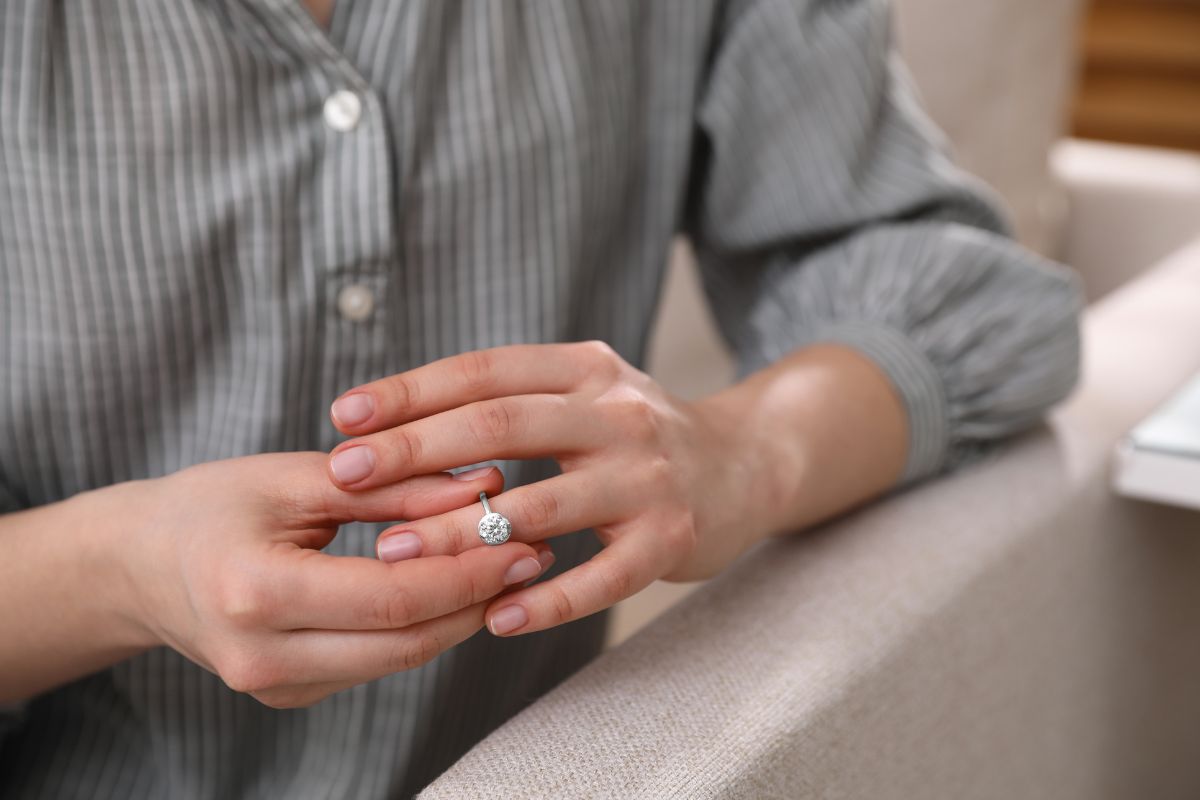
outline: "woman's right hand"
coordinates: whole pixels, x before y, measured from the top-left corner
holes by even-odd
[[[276,453],[205,463],[159,479],[118,485],[129,504],[136,504],[133,530],[117,559],[123,579],[121,611],[144,648],[165,644],[218,675],[230,686],[274,707],[306,706],[346,687],[419,666],[481,629],[486,603],[508,587],[530,581],[549,564],[548,549],[512,542],[496,547],[473,548],[455,556],[434,556],[387,563],[372,558],[332,556],[321,552],[343,522],[418,519],[471,504],[482,490],[492,495],[501,489],[502,475],[494,468],[473,473],[464,480],[444,473],[416,477],[366,492],[343,492],[327,481],[324,453]]]

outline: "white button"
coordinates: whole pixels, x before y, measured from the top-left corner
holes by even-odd
[[[326,124],[335,131],[342,132],[349,132],[356,127],[362,116],[362,102],[356,93],[346,90],[339,90],[327,98],[324,104],[323,115]]]
[[[373,312],[375,304],[373,293],[367,287],[360,285],[348,285],[340,291],[337,300],[337,308],[342,317],[348,320],[357,322],[367,319]]]

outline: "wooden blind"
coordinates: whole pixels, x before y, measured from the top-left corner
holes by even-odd
[[[1082,71],[1073,116],[1075,135],[1117,141],[1200,150],[1200,0],[1094,0],[1085,19],[1082,34]]]

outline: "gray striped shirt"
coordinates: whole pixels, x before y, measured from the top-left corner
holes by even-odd
[[[330,31],[321,31],[295,0],[5,0],[0,6],[0,512],[32,507],[118,481],[162,475],[197,462],[267,451],[332,448],[339,439],[326,416],[330,401],[350,386],[462,351],[508,343],[604,339],[633,364],[641,364],[671,237],[684,233],[694,242],[715,313],[745,372],[814,341],[842,341],[874,357],[902,393],[912,428],[907,481],[959,464],[986,443],[1029,425],[1072,386],[1078,357],[1076,284],[1066,273],[1011,244],[988,194],[954,169],[890,55],[887,5],[869,0],[478,0],[337,0]],[[484,735],[599,652],[605,619],[602,614],[555,630],[508,640],[480,634],[422,668],[345,691],[307,710],[268,710],[170,650],[156,650],[41,696],[0,716],[0,793],[7,797],[383,797],[414,793]],[[378,525],[345,525],[331,552],[370,555]],[[560,570],[589,557],[599,546],[587,531],[556,542]],[[510,486],[553,474],[550,462],[504,463]]]

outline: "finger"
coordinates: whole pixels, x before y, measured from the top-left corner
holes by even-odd
[[[339,487],[357,490],[379,486],[416,475],[494,459],[516,459],[566,455],[601,446],[604,431],[599,425],[583,423],[584,405],[579,398],[570,395],[537,394],[505,397],[473,403],[399,426],[342,443],[330,454],[329,475]]]
[[[609,477],[598,470],[580,469],[512,489],[489,499],[490,509],[507,517],[513,527],[511,540],[530,543],[600,525],[623,522],[630,518],[644,505],[636,487],[628,488],[617,476]],[[391,561],[418,555],[439,555],[461,553],[484,545],[478,534],[478,524],[484,512],[478,500],[473,505],[438,515],[406,522],[383,531],[377,543],[379,559]]]
[[[568,392],[618,360],[610,348],[599,341],[565,344],[514,345],[468,352],[435,361],[415,369],[356,387],[338,398],[331,407],[331,418],[340,431],[353,435],[381,430],[476,401],[512,395]]]
[[[453,612],[496,596],[507,587],[518,585],[536,576],[541,570],[537,551],[525,544],[511,542],[498,547],[477,549],[455,556],[435,556],[391,564],[368,558],[332,556],[319,551],[296,549],[287,560],[258,582],[238,617],[279,630],[311,628],[351,630],[398,629]]]
[[[328,456],[322,453],[298,454],[296,466],[276,474],[271,486],[270,499],[293,512],[298,529],[306,524],[341,523],[352,521],[388,521],[420,518],[442,513],[477,501],[479,492],[494,493],[502,490],[504,479],[499,469],[488,467],[452,475],[440,472],[417,475],[367,491],[348,492],[330,483],[327,471]]]
[[[357,680],[289,685],[253,692],[255,698],[264,704],[277,709],[306,707],[314,704],[332,695],[354,686],[363,681]],[[556,558],[548,545],[538,543],[537,547],[543,575],[554,563]],[[479,620],[472,630],[477,630],[481,627],[482,611],[479,611]],[[536,577],[523,585],[529,586]],[[476,609],[481,609],[487,604],[480,604]]]
[[[368,492],[343,490],[332,486],[324,472],[320,477],[326,487],[326,510],[333,521],[386,521],[404,519],[415,519],[446,512],[477,500],[480,492],[501,491],[504,483],[502,472],[492,465],[452,475],[444,472],[416,475],[378,486]]]
[[[464,641],[481,628],[485,603],[479,603],[438,618],[399,630],[350,631],[332,630],[303,630],[280,634],[272,647],[259,647],[221,674],[234,690],[259,694],[289,686],[328,684],[357,684],[422,666],[442,652]]]
[[[551,579],[509,594],[492,602],[486,614],[488,628],[494,635],[503,636],[528,633],[553,627],[604,610],[640,591],[669,570],[669,550],[659,537],[648,531],[622,535],[591,559]]]

